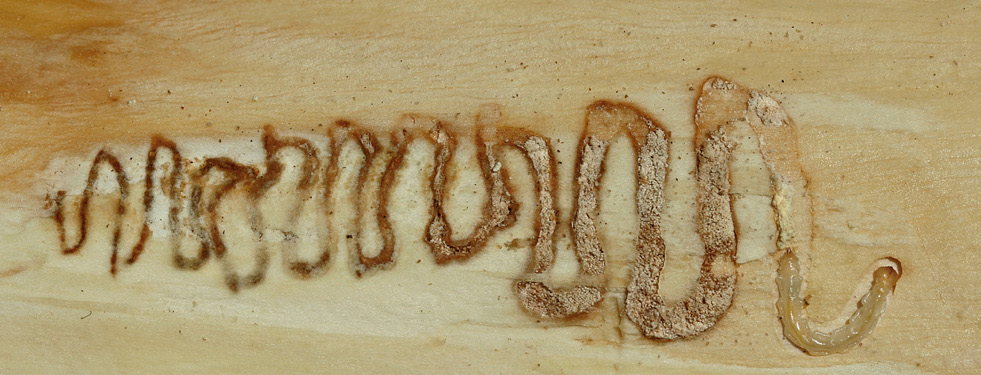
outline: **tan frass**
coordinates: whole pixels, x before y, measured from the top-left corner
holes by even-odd
[[[0,373],[505,373],[740,373],[975,373],[980,366],[981,291],[978,198],[981,194],[981,107],[973,82],[981,81],[981,8],[971,3],[747,3],[633,2],[595,3],[471,2],[37,2],[0,2]]]

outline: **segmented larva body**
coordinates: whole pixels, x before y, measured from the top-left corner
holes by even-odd
[[[842,352],[852,347],[871,334],[885,310],[888,299],[901,275],[901,263],[893,258],[880,259],[880,263],[888,263],[888,266],[878,267],[873,272],[871,290],[860,299],[860,306],[842,327],[823,332],[812,329],[806,317],[803,296],[803,277],[798,255],[807,246],[810,239],[795,234],[810,229],[810,199],[805,186],[807,179],[801,165],[797,138],[792,121],[777,101],[762,92],[748,90],[718,77],[711,77],[704,83],[696,105],[696,133],[701,134],[738,122],[746,122],[758,137],[761,145],[760,151],[771,173],[773,196],[772,204],[776,213],[777,235],[776,245],[780,251],[776,281],[779,295],[776,305],[778,315],[783,325],[784,335],[792,344],[812,355],[824,355]]]
[[[777,283],[780,289],[777,305],[786,338],[794,345],[812,355],[826,355],[842,352],[857,345],[872,332],[885,311],[888,298],[894,290],[902,272],[893,266],[879,267],[874,271],[872,285],[869,292],[860,299],[858,308],[842,326],[826,332],[814,330],[804,315],[805,302],[802,296],[803,282],[798,258],[792,251],[788,251],[779,261],[777,276]]]
[[[730,161],[734,147],[726,131],[737,122],[747,121],[763,143],[780,143],[782,147],[760,149],[776,181],[804,181],[790,120],[774,100],[713,76],[702,87],[695,107],[697,226],[705,251],[696,285],[682,302],[667,305],[659,294],[659,283],[666,257],[661,228],[664,183],[668,173],[669,135],[653,117],[629,103],[598,101],[586,108],[585,125],[578,147],[573,185],[574,198],[571,226],[579,270],[574,285],[560,287],[546,280],[555,259],[555,235],[558,224],[556,159],[551,139],[535,132],[502,124],[499,107],[485,106],[477,117],[474,139],[478,164],[489,193],[474,230],[465,238],[454,240],[445,204],[450,163],[459,139],[452,126],[438,119],[408,116],[406,122],[430,124],[376,134],[349,121],[339,121],[327,131],[331,146],[323,161],[312,141],[298,137],[281,137],[268,125],[261,136],[266,158],[262,169],[222,157],[206,158],[196,169],[187,166],[175,142],[155,135],[148,150],[143,203],[144,221],[136,243],[124,259],[129,266],[138,260],[150,235],[148,213],[155,204],[169,204],[167,218],[174,264],[179,269],[199,270],[213,253],[221,267],[225,284],[233,292],[261,284],[270,266],[270,253],[261,237],[266,225],[257,204],[284,176],[280,152],[291,148],[303,154],[296,191],[301,198],[284,208],[296,213],[315,195],[327,205],[338,182],[340,153],[345,143],[353,142],[364,160],[357,174],[356,232],[347,238],[353,272],[359,277],[391,267],[399,256],[387,206],[397,174],[404,168],[409,144],[421,139],[434,145],[433,168],[429,181],[432,204],[424,236],[437,265],[464,261],[483,249],[492,235],[515,224],[519,203],[514,199],[502,153],[508,149],[518,150],[529,162],[535,197],[534,240],[527,271],[513,283],[519,305],[531,314],[552,320],[590,313],[604,297],[606,257],[595,222],[599,214],[599,190],[610,145],[619,137],[627,137],[636,156],[636,201],[639,223],[635,263],[626,294],[625,313],[647,338],[669,340],[695,336],[714,326],[732,304],[737,282],[736,235],[730,191]],[[777,306],[788,340],[810,354],[825,354],[843,351],[871,333],[900,274],[887,266],[876,271],[872,289],[847,325],[828,334],[811,330],[803,316],[800,269],[792,244],[789,196],[778,189],[804,189],[800,186],[775,185],[774,204],[779,228],[778,247],[785,251],[777,275],[780,294]],[[91,198],[101,168],[108,165],[120,192],[111,244],[110,273],[118,273],[120,237],[130,183],[118,159],[105,149],[96,154],[78,207],[78,240],[71,245],[66,237],[65,191],[58,191],[52,200],[63,254],[77,254],[86,243]],[[248,198],[249,229],[254,239],[252,270],[240,270],[229,261],[218,209],[224,198],[237,189]],[[304,261],[288,235],[297,225],[297,214],[288,218],[282,229],[288,238],[281,244],[285,271],[302,280],[324,273],[338,242],[326,211],[328,237],[318,242],[318,255]],[[364,224],[374,220],[381,240],[377,255],[366,256]],[[166,202],[155,202],[154,185],[162,192]],[[188,241],[198,254],[186,256]],[[159,161],[162,151],[169,154],[169,163]]]

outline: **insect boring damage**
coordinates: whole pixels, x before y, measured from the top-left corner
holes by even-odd
[[[174,267],[190,271],[199,270],[213,258],[218,263],[224,285],[235,294],[261,285],[276,268],[299,280],[314,279],[328,272],[351,272],[360,279],[388,272],[413,272],[397,267],[406,243],[413,241],[427,245],[432,264],[450,269],[494,248],[488,243],[517,225],[520,207],[533,207],[527,264],[511,282],[514,301],[531,317],[560,321],[589,315],[609,295],[607,245],[598,222],[611,144],[625,138],[633,154],[631,173],[636,180],[634,200],[637,218],[632,263],[620,314],[630,320],[644,337],[667,341],[694,337],[714,327],[729,310],[738,291],[737,228],[732,181],[735,125],[745,122],[759,139],[760,152],[773,182],[773,207],[778,234],[772,240],[787,255],[779,261],[777,308],[787,339],[810,355],[843,352],[871,334],[901,274],[888,267],[875,271],[873,287],[846,326],[826,334],[809,328],[802,315],[800,264],[794,254],[800,222],[796,217],[808,211],[804,173],[799,161],[793,121],[774,98],[713,76],[705,81],[695,97],[692,147],[695,157],[695,221],[702,250],[697,280],[681,301],[667,302],[661,295],[661,276],[667,260],[663,227],[666,179],[689,171],[669,170],[671,135],[656,118],[634,103],[600,100],[586,106],[571,176],[560,176],[554,137],[508,122],[501,106],[482,106],[470,129],[448,119],[407,114],[395,129],[374,129],[349,120],[337,121],[320,133],[282,135],[275,126],[265,126],[261,135],[263,158],[257,162],[216,155],[190,160],[177,141],[160,135],[151,137],[142,182],[132,180],[110,148],[101,149],[92,161],[81,195],[69,195],[64,189],[52,193],[53,216],[63,254],[74,255],[87,248],[99,175],[111,174],[119,198],[109,200],[112,207],[109,273],[136,272],[141,255],[156,249],[147,246],[154,220],[162,219]],[[428,217],[406,217],[393,214],[392,202],[407,199],[395,190],[401,178],[418,175],[423,195],[410,199],[428,208]],[[478,177],[473,191],[483,190],[481,203],[462,207],[450,203],[459,191],[457,178],[463,171]],[[573,251],[578,272],[568,280],[558,281],[552,274],[560,251]],[[123,246],[124,225],[128,211],[143,211],[134,246]],[[337,190],[352,189],[353,221],[337,220]],[[433,149],[428,169],[410,161],[418,143]],[[533,199],[523,201],[517,197],[514,176],[528,176]],[[426,223],[419,239],[408,239],[397,230],[408,221]],[[571,210],[564,217],[559,202],[563,186],[572,194]],[[463,154],[473,159],[476,169],[465,171],[453,161]],[[341,242],[348,251],[347,264],[334,266]],[[475,215],[471,228],[457,224],[456,215]],[[570,231],[570,247],[561,246],[558,238],[565,225]],[[140,204],[128,204],[132,188],[143,189]],[[527,161],[527,169],[508,163],[508,153]],[[278,253],[283,267],[272,266]],[[315,228],[298,236],[303,226]],[[150,214],[163,210],[162,218]]]

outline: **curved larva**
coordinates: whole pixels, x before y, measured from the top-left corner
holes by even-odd
[[[858,344],[871,334],[881,317],[885,312],[888,298],[892,293],[900,276],[900,271],[891,267],[881,267],[875,270],[870,291],[861,298],[858,308],[844,325],[828,332],[823,332],[812,329],[805,315],[805,302],[802,296],[803,279],[800,273],[800,265],[797,257],[792,251],[788,251],[780,258],[776,281],[779,291],[779,297],[776,305],[781,318],[785,336],[790,342],[810,355],[828,355],[842,352]]]
[[[780,293],[776,305],[787,340],[810,355],[825,355],[843,352],[870,335],[886,308],[886,303],[901,275],[899,260],[891,259],[895,267],[880,267],[873,273],[873,282],[869,292],[861,300],[861,305],[844,326],[825,333],[813,330],[804,316],[804,302],[801,296],[803,279],[800,274],[801,270],[796,253],[810,247],[810,200],[807,194],[806,176],[800,162],[798,142],[793,122],[776,100],[761,92],[751,91],[718,77],[709,77],[702,86],[702,93],[697,101],[696,121],[718,126],[735,121],[747,121],[760,140],[762,156],[771,170],[774,191],[773,204],[776,214],[778,233],[777,248],[785,252],[779,261],[776,282]]]
[[[556,160],[548,137],[526,130],[497,125],[499,108],[478,115],[476,141],[481,174],[490,191],[479,223],[469,238],[453,242],[443,203],[446,193],[447,168],[456,146],[456,136],[445,123],[435,120],[427,138],[435,145],[435,166],[430,178],[433,214],[424,236],[438,264],[465,259],[479,251],[493,234],[514,224],[517,206],[507,182],[508,168],[500,163],[504,148],[521,150],[531,163],[537,201],[536,238],[526,276],[515,281],[514,290],[521,306],[531,313],[545,318],[562,318],[589,312],[602,300],[606,261],[595,223],[599,207],[599,187],[609,146],[616,137],[627,136],[637,156],[637,206],[640,224],[635,265],[626,297],[626,314],[646,337],[669,340],[694,336],[715,325],[732,303],[736,280],[734,223],[729,195],[729,161],[733,147],[725,132],[735,122],[747,121],[760,140],[762,154],[772,173],[778,234],[776,247],[785,252],[779,260],[776,282],[780,293],[776,305],[787,340],[812,356],[839,353],[858,344],[874,330],[901,275],[900,263],[875,269],[870,290],[861,300],[859,308],[843,326],[824,333],[811,328],[805,315],[799,254],[807,254],[808,244],[795,238],[809,239],[810,217],[791,213],[811,210],[792,122],[777,101],[761,93],[750,91],[715,76],[705,81],[696,102],[694,146],[697,152],[698,225],[705,252],[697,285],[684,302],[667,306],[658,294],[658,281],[666,258],[660,225],[664,181],[667,173],[668,135],[654,119],[631,104],[600,101],[589,106],[577,156],[573,190],[576,195],[572,223],[575,250],[580,265],[578,285],[558,289],[540,280],[554,262],[556,217]],[[357,201],[379,203],[376,217],[383,241],[380,254],[370,258],[363,254],[360,228],[354,244],[353,271],[358,275],[392,265],[396,249],[385,203],[414,132],[392,132],[382,143],[375,134],[340,120],[329,132],[333,144],[323,169],[313,143],[300,137],[278,137],[270,126],[262,135],[266,156],[264,171],[228,158],[207,158],[200,169],[187,168],[174,142],[155,135],[148,151],[143,199],[144,217],[137,242],[125,263],[132,264],[140,258],[150,234],[148,213],[155,202],[153,188],[159,150],[168,149],[173,166],[156,182],[170,204],[168,215],[174,263],[180,269],[200,269],[213,251],[224,273],[225,284],[234,292],[262,283],[271,258],[261,238],[255,246],[255,267],[243,274],[228,260],[217,211],[225,195],[237,189],[246,192],[252,235],[259,235],[264,223],[255,201],[281,178],[283,167],[276,152],[289,147],[305,153],[298,190],[304,195],[321,181],[324,185],[324,201],[328,203],[337,174],[340,145],[353,137],[366,159],[359,172]],[[129,181],[117,157],[101,149],[90,167],[78,214],[79,235],[71,245],[65,236],[65,191],[58,191],[52,200],[62,253],[77,254],[87,241],[91,200],[101,168],[110,167],[122,198],[116,201],[109,272],[115,276]],[[314,261],[300,260],[293,244],[286,244],[283,252],[288,271],[303,278],[324,272],[335,242],[331,238]],[[180,212],[189,207],[190,229],[201,245],[196,257],[183,256]],[[367,182],[374,165],[383,169],[377,188]],[[365,213],[358,209],[356,218],[361,226]],[[189,184],[190,197],[181,194]]]

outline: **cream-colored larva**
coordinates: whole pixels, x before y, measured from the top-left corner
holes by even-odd
[[[803,292],[803,277],[801,276],[799,260],[793,251],[788,251],[780,258],[776,280],[779,291],[777,307],[782,323],[785,336],[791,343],[811,355],[826,355],[840,353],[856,345],[870,335],[886,310],[888,298],[893,292],[901,273],[898,262],[895,263],[897,268],[886,266],[874,270],[872,285],[868,293],[861,298],[858,308],[844,325],[829,332],[822,332],[813,329],[804,315],[805,303]]]
[[[898,259],[875,269],[870,289],[846,324],[827,332],[813,329],[805,314],[804,283],[797,254],[807,254],[810,218],[800,214],[812,211],[793,124],[776,99],[713,76],[702,85],[694,115],[699,235],[705,248],[699,279],[683,302],[668,304],[659,296],[659,282],[667,255],[660,225],[664,181],[668,171],[668,134],[654,118],[631,103],[598,101],[587,107],[584,130],[580,138],[572,189],[575,196],[570,227],[579,268],[578,279],[570,286],[553,285],[548,274],[555,260],[555,233],[559,224],[557,160],[550,138],[534,131],[502,124],[498,106],[486,106],[478,116],[473,134],[482,179],[488,188],[488,198],[482,208],[481,219],[469,237],[454,241],[444,199],[451,194],[449,166],[456,148],[458,129],[439,119],[407,114],[403,130],[377,134],[342,119],[329,129],[330,151],[323,163],[313,142],[301,137],[279,137],[271,125],[265,128],[262,141],[266,157],[264,165],[245,164],[230,157],[207,157],[199,168],[187,168],[175,142],[155,135],[148,150],[143,201],[144,222],[137,243],[124,263],[131,266],[139,257],[150,234],[148,212],[154,206],[158,149],[168,149],[172,166],[156,183],[168,202],[174,265],[180,269],[199,270],[212,253],[220,264],[227,287],[234,292],[259,285],[265,278],[271,256],[261,235],[267,225],[256,203],[283,178],[285,166],[278,153],[288,147],[304,154],[295,191],[302,197],[283,211],[298,212],[321,187],[324,195],[311,203],[329,217],[334,212],[328,205],[339,171],[340,150],[347,140],[357,141],[365,162],[358,168],[356,224],[375,219],[382,242],[378,255],[368,257],[362,249],[362,232],[347,236],[354,273],[360,277],[373,270],[389,269],[395,262],[397,249],[387,202],[397,173],[408,166],[402,162],[413,139],[428,140],[435,148],[432,172],[428,178],[431,196],[430,220],[423,237],[438,265],[465,261],[485,247],[492,236],[516,223],[519,204],[513,196],[509,173],[531,173],[535,185],[536,232],[531,259],[524,275],[514,280],[514,294],[522,309],[541,318],[562,319],[585,315],[597,308],[607,294],[606,256],[597,222],[600,204],[600,186],[610,145],[617,137],[628,137],[636,157],[636,200],[639,222],[635,263],[621,313],[635,323],[643,336],[661,341],[693,337],[715,326],[732,304],[737,290],[736,231],[731,194],[730,162],[734,141],[726,133],[739,123],[748,123],[759,139],[761,153],[771,172],[777,233],[776,248],[783,249],[776,276],[779,293],[776,305],[786,339],[809,355],[837,354],[857,345],[873,332],[902,273]],[[66,210],[66,191],[58,191],[50,201],[63,253],[76,254],[86,243],[90,204],[101,168],[111,168],[119,190],[111,246],[110,273],[115,275],[130,183],[120,160],[104,149],[94,159],[77,211]],[[245,193],[255,261],[252,271],[240,273],[222,236],[227,225],[218,207],[234,190]],[[320,255],[313,260],[300,259],[294,242],[284,243],[282,254],[287,272],[303,280],[324,274],[336,246],[332,227],[319,245]],[[178,229],[188,224],[200,250],[195,258],[184,257]],[[532,167],[530,171],[511,170],[503,161],[506,148],[522,152]],[[65,213],[76,212],[79,229],[76,241],[69,241]],[[287,219],[283,232],[289,232],[299,219],[296,215]],[[189,197],[180,193],[189,184]],[[187,207],[189,219],[180,218]],[[416,120],[433,126],[419,127]]]

